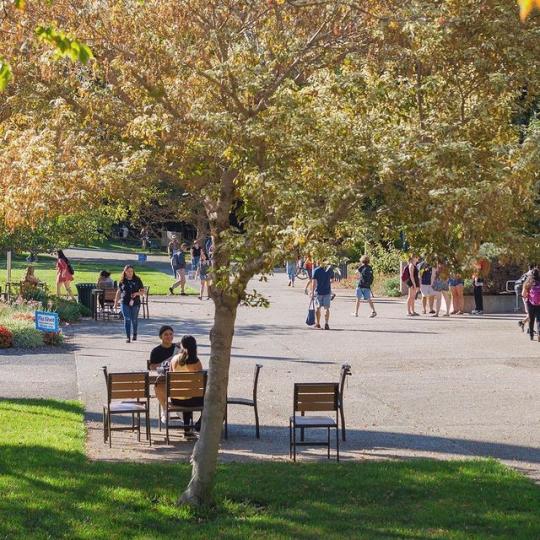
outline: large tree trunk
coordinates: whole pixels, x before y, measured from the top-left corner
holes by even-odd
[[[214,291],[215,312],[214,325],[210,333],[211,350],[207,384],[200,437],[195,446],[192,457],[192,475],[189,485],[180,498],[180,504],[187,504],[196,506],[207,505],[213,502],[212,493],[225,411],[229,372],[231,349],[238,302],[235,297],[226,295],[218,291]]]

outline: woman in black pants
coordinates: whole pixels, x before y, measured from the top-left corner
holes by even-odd
[[[530,339],[534,340],[534,322],[537,321],[537,329],[538,339],[540,342],[540,271],[536,268],[525,282],[523,287],[523,291],[522,295],[524,300],[527,304],[527,309],[529,317],[529,331]]]

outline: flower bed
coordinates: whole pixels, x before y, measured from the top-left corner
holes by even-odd
[[[13,305],[0,305],[0,348],[16,347],[17,348],[34,348],[41,347],[45,345],[60,345],[64,339],[61,332],[55,333],[43,333],[35,328],[34,315],[34,311],[42,306],[34,302],[20,302]]]

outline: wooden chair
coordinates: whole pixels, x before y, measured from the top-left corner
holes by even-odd
[[[145,319],[149,319],[149,293],[150,287],[145,287],[144,289],[144,293],[140,298],[143,315],[144,320]]]
[[[207,379],[207,371],[199,372],[166,372],[166,393],[167,407],[165,411],[166,444],[169,444],[169,418],[171,412],[202,412],[203,405],[191,407],[187,407],[173,404],[170,399],[179,399],[184,400],[199,397],[204,397],[206,389]],[[159,424],[161,430],[161,415],[160,413]]]
[[[337,461],[339,461],[339,383],[294,383],[293,415],[290,419],[289,425],[290,445],[290,455],[296,462],[296,446],[327,446],[328,452],[328,459],[330,459],[330,429],[336,429],[336,449]],[[297,429],[303,430],[314,429],[327,429],[327,441],[296,441],[296,433]],[[295,413],[316,412],[324,412],[335,411],[335,420],[329,416],[300,416]]]
[[[351,367],[349,364],[343,364],[340,371],[339,394],[339,400],[338,402],[341,419],[342,436],[342,440],[346,442],[346,431],[344,411],[344,389],[345,383],[347,376],[352,376]]]
[[[149,386],[149,374],[145,372],[134,372],[108,373],[106,365],[103,369],[107,387],[107,404],[103,406],[104,443],[109,442],[109,447],[112,447],[112,431],[137,430],[138,434],[138,441],[140,441],[141,429],[140,414],[145,414],[146,437],[151,446]],[[112,414],[124,415],[129,413],[132,417],[132,426],[112,428]],[[137,423],[134,422],[137,415]]]
[[[113,317],[117,314],[114,312],[114,304],[117,292],[117,288],[107,288],[103,289],[102,298],[103,305],[102,310],[102,314],[103,318],[107,317],[107,320],[110,320],[111,314]]]
[[[254,408],[256,431],[256,438],[260,438],[259,422],[257,398],[257,391],[259,375],[262,365],[256,364],[254,373],[253,394],[253,399],[232,397],[234,398],[227,398],[224,422],[225,422],[225,429],[224,434],[226,440],[228,437],[228,405],[242,405],[252,407]]]

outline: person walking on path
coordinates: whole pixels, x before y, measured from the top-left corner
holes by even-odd
[[[526,325],[529,321],[527,301],[522,297],[523,291],[523,287],[529,276],[533,274],[534,270],[538,266],[535,264],[530,264],[528,271],[521,276],[515,283],[514,289],[517,297],[522,299],[524,307],[525,314],[525,318],[519,321],[518,320],[518,324],[523,332]],[[517,307],[519,307],[519,300],[517,303]]]
[[[144,286],[141,279],[135,273],[134,268],[130,265],[126,265],[123,270],[118,289],[115,298],[114,305],[114,309],[117,310],[119,299],[121,303],[121,311],[123,316],[126,335],[126,343],[137,340],[138,322],[138,317],[140,309],[140,297],[144,292]]]
[[[435,313],[434,307],[435,297],[432,285],[431,286],[433,269],[424,259],[417,266],[420,278],[420,290],[422,298],[422,313],[427,314],[428,307],[430,315]]]
[[[208,299],[210,298],[209,291],[209,278],[208,274],[210,269],[210,262],[207,257],[206,253],[202,249],[200,257],[199,269],[200,285],[200,289],[199,300],[203,300],[204,292],[206,286],[207,298]]]
[[[450,317],[450,300],[451,296],[449,290],[449,281],[447,268],[442,262],[438,262],[433,272],[432,281],[431,285],[435,295],[435,299],[436,303],[435,308],[435,312],[432,316],[438,318],[441,307],[443,297],[444,298],[446,309],[445,317]]]
[[[194,278],[197,279],[199,272],[199,265],[201,257],[202,249],[198,241],[199,240],[195,240],[191,249],[191,259],[192,257],[191,265],[191,269],[194,273]]]
[[[318,266],[313,273],[313,288],[312,297],[315,301],[316,313],[315,311],[316,321],[314,328],[320,329],[321,309],[324,308],[325,312],[325,322],[324,329],[329,330],[330,309],[332,297],[331,285],[334,275],[334,271],[332,266],[325,262],[323,266]]]
[[[538,341],[540,341],[540,270],[536,267],[525,282],[523,288],[522,296],[527,305],[527,309],[529,321],[529,336],[532,341],[534,338],[534,324],[536,319],[537,325],[537,329]]]
[[[308,291],[311,284],[312,284],[313,268],[314,265],[312,256],[308,254],[304,262],[304,267],[306,271],[308,277],[306,285],[304,291],[306,295],[309,294]]]
[[[171,264],[173,278],[176,278],[176,272],[173,265],[173,257],[178,250],[180,249],[180,245],[176,235],[172,235],[171,240],[168,244],[167,247],[167,251]]]
[[[415,310],[415,302],[417,293],[420,286],[419,274],[417,266],[418,258],[415,254],[409,258],[407,266],[404,269],[401,277],[403,282],[405,282],[408,287],[408,291],[407,306],[408,316],[420,316]]]
[[[371,288],[373,283],[374,277],[373,269],[370,265],[370,259],[368,255],[363,255],[360,260],[361,264],[357,271],[356,276],[358,278],[358,282],[356,290],[356,303],[354,315],[357,318],[361,301],[363,300],[368,302],[372,310],[370,318],[374,318],[377,314],[375,308],[372,298]]]
[[[286,261],[286,271],[289,279],[288,286],[290,287],[294,287],[295,286],[295,282],[297,267],[297,261],[293,259],[290,259]]]
[[[186,295],[185,290],[186,276],[185,278],[186,260],[185,255],[187,250],[187,246],[184,242],[178,251],[175,252],[171,259],[171,264],[175,272],[175,276],[176,280],[173,284],[169,289],[170,294],[173,295],[176,287],[180,286],[181,290],[180,295]]]
[[[462,315],[464,312],[464,281],[460,274],[455,274],[450,277],[449,282],[449,287],[452,300],[452,310],[451,314],[455,314]]]
[[[57,296],[60,297],[61,295],[61,286],[63,285],[68,295],[71,300],[75,301],[75,298],[72,292],[70,284],[73,280],[74,271],[72,266],[67,258],[64,254],[62,250],[57,250],[57,259],[56,268],[57,274],[56,278],[57,288]]]

